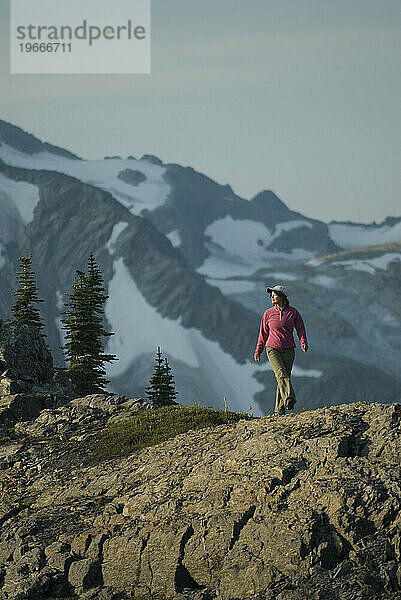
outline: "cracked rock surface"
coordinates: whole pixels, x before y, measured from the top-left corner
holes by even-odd
[[[131,455],[95,464],[90,454],[90,440],[108,421],[127,417],[131,413],[149,406],[144,402],[97,395],[75,400],[67,406],[43,411],[36,420],[16,425],[16,438],[0,448],[1,472],[0,600],[63,598],[116,600],[138,597],[183,600],[303,600],[307,598],[334,600],[401,600],[401,405],[357,403],[330,407],[279,417],[273,416],[187,433]]]

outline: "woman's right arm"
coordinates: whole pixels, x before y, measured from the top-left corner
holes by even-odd
[[[308,344],[307,340],[305,327],[304,322],[301,315],[300,315],[299,311],[296,310],[296,316],[294,321],[294,325],[296,329],[298,337],[299,337],[301,345],[303,352],[307,352],[308,350]]]

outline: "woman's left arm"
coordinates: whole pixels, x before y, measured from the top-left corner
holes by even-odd
[[[305,353],[308,349],[308,344],[307,340],[305,327],[304,322],[299,312],[296,309],[296,315],[294,321],[294,325],[301,344],[302,349]]]

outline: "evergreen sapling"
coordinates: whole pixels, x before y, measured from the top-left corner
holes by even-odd
[[[168,363],[167,358],[163,361],[160,346],[157,349],[157,356],[153,374],[149,382],[150,385],[146,388],[145,387],[148,399],[152,401],[155,408],[171,405],[177,405],[175,399],[178,394],[175,389],[175,383],[172,375],[171,374],[171,368]]]
[[[17,298],[16,302],[12,305],[11,309],[17,321],[24,324],[35,327],[43,336],[47,336],[43,332],[43,323],[40,314],[39,309],[32,305],[35,303],[44,302],[44,300],[38,298],[38,294],[35,279],[35,275],[32,269],[32,254],[28,257],[19,257],[19,265],[20,269],[17,273],[17,282],[20,286],[13,293]]]

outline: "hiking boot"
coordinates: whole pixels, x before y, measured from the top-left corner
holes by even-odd
[[[278,411],[275,411],[275,414],[279,416],[285,415],[286,414],[285,409],[285,407],[281,407]]]
[[[295,406],[296,402],[296,399],[294,398],[288,398],[287,402],[286,403],[286,408],[289,410],[293,410]]]

